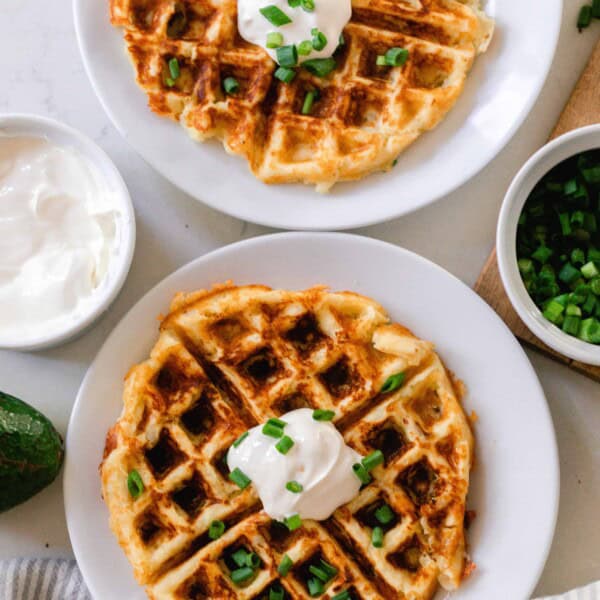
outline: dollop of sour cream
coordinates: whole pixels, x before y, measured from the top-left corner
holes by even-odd
[[[111,268],[111,258],[118,244],[120,214],[116,199],[98,170],[87,158],[74,150],[57,145],[42,137],[0,135],[0,341],[15,338],[22,340],[44,333],[50,334],[61,330],[84,311],[93,300],[94,293],[101,287]]]
[[[327,41],[326,45],[320,50],[312,49],[309,55],[298,55],[298,62],[301,63],[309,59],[330,57],[337,48],[342,30],[351,18],[351,0],[314,0],[314,9],[310,11],[305,10],[302,6],[292,7],[288,4],[288,0],[238,0],[238,29],[242,37],[249,42],[262,47],[277,63],[276,49],[267,48],[267,34],[277,32],[283,36],[282,46],[293,45],[297,47],[304,41],[311,41],[313,36],[312,30],[316,28],[324,35]],[[272,24],[259,10],[269,6],[274,6],[280,9],[292,21],[284,25],[278,26]]]
[[[362,459],[361,455],[345,444],[342,436],[332,423],[313,419],[313,411],[308,408],[301,408],[282,415],[280,419],[285,422],[284,434],[293,440],[294,444],[287,454],[280,453],[275,446],[278,440],[262,433],[262,424],[250,429],[246,438],[236,447],[232,446],[228,453],[227,460],[230,470],[238,468],[251,479],[263,504],[264,511],[273,519],[282,520],[297,513],[302,519],[322,520],[329,517],[339,506],[350,501],[358,494],[361,483],[351,467]],[[286,488],[287,482],[298,482],[303,490],[296,494]]]

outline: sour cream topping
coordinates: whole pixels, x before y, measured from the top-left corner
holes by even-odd
[[[361,455],[346,445],[342,436],[332,423],[314,420],[312,409],[302,408],[287,413],[279,418],[286,423],[283,433],[293,440],[294,444],[287,454],[280,453],[275,447],[278,440],[262,433],[262,425],[249,429],[249,435],[236,447],[231,446],[226,460],[231,471],[238,468],[251,479],[263,504],[265,512],[273,519],[282,520],[295,514],[304,519],[322,520],[327,518],[341,505],[350,501],[358,494],[361,483],[351,467],[361,461]],[[286,483],[294,481],[303,487],[301,492],[295,493],[286,489]]]
[[[310,11],[305,10],[302,6],[292,7],[288,4],[288,0],[238,0],[238,29],[242,37],[249,42],[262,47],[277,62],[276,49],[267,48],[267,35],[276,31],[283,36],[282,46],[293,45],[297,47],[304,41],[311,41],[313,36],[312,32],[315,28],[325,36],[327,43],[321,50],[312,49],[309,55],[298,55],[299,64],[309,59],[331,57],[337,47],[342,30],[351,18],[351,0],[314,0],[314,9]],[[274,6],[280,9],[292,21],[284,25],[278,26],[272,24],[259,10],[269,6]]]
[[[0,136],[0,340],[17,338],[23,340],[31,336],[60,331],[93,304],[95,292],[102,286],[109,274],[118,243],[120,214],[115,197],[97,168],[85,157],[74,150],[59,146],[44,138],[28,136]]]

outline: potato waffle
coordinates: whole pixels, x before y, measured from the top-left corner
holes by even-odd
[[[460,403],[461,387],[447,372],[431,345],[398,324],[391,324],[385,311],[371,299],[349,292],[331,293],[322,286],[299,292],[275,290],[260,285],[237,287],[227,284],[210,290],[177,296],[162,323],[160,336],[147,361],[132,368],[126,379],[123,414],[108,434],[101,472],[103,495],[109,509],[111,526],[150,599],[267,599],[270,586],[278,583],[286,590],[286,598],[309,598],[305,576],[309,565],[322,558],[339,570],[326,592],[325,599],[347,589],[353,599],[400,598],[415,600],[431,598],[439,585],[454,590],[460,583],[467,566],[463,524],[474,440]],[[350,446],[365,456],[379,448],[386,461],[372,471],[373,481],[362,487],[358,496],[323,522],[305,521],[302,527],[292,532],[266,515],[252,485],[242,490],[229,480],[225,455],[233,441],[250,427],[300,407],[326,408],[336,411],[334,423]],[[237,587],[229,577],[232,567],[225,558],[231,550],[243,547],[260,555],[262,565],[251,582]],[[386,502],[395,515],[384,527],[383,548],[371,545],[371,529],[378,525],[373,513]],[[127,488],[128,473],[136,469],[144,482],[144,492],[133,500]],[[405,372],[405,385],[388,394],[380,391],[387,378],[399,372]],[[208,534],[210,522],[218,519],[226,524],[225,534],[213,541]],[[277,567],[286,552],[295,564],[285,577],[278,576]]]
[[[475,56],[486,49],[493,33],[493,23],[480,8],[480,0],[352,0],[352,17],[343,32],[345,42],[334,54],[338,66],[328,77],[318,78],[301,68],[291,84],[282,83],[273,76],[276,65],[262,48],[245,42],[237,30],[237,0],[110,0],[112,24],[125,28],[125,40],[140,86],[146,91],[152,111],[179,121],[192,137],[200,141],[215,137],[222,140],[228,152],[246,157],[255,176],[267,183],[300,182],[314,184],[323,192],[338,181],[353,180],[390,167],[403,149],[441,120],[459,97]],[[409,49],[409,61],[402,67],[377,66],[375,58],[393,46]],[[320,95],[309,115],[300,114],[308,90],[317,90]],[[226,77],[235,77],[240,85],[239,93],[226,95],[221,84]],[[169,81],[168,62],[177,57],[181,74],[174,83]]]

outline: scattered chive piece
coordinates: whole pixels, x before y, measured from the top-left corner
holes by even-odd
[[[368,472],[362,464],[357,463],[352,466],[353,471],[359,479],[364,486],[371,482],[371,477]]]
[[[219,520],[214,520],[210,524],[208,533],[210,540],[215,540],[222,536],[225,530],[225,525],[223,521]]]
[[[585,5],[581,7],[578,17],[577,23],[577,27],[580,32],[585,28],[589,27],[591,23],[592,17],[592,6],[588,5]]]
[[[292,559],[285,553],[280,563],[277,570],[282,577],[286,576],[293,565]]]
[[[244,548],[240,548],[231,555],[231,558],[235,563],[238,567],[251,566],[247,564],[247,557],[249,554]]]
[[[385,54],[385,59],[387,65],[395,67],[402,66],[406,63],[409,57],[409,51],[404,48],[394,47],[387,50]]]
[[[320,567],[326,574],[327,572],[328,580],[329,580],[333,578],[337,575],[338,571],[338,569],[321,559],[320,562]]]
[[[291,532],[297,529],[302,526],[302,521],[299,515],[297,514],[292,515],[292,516],[285,518],[285,524]]]
[[[367,456],[362,459],[362,464],[364,468],[368,471],[370,471],[384,462],[384,456],[381,450],[375,450]]]
[[[135,470],[130,471],[127,478],[127,485],[129,493],[133,499],[137,499],[143,492],[145,488],[144,484],[138,471],[134,469]]]
[[[274,76],[281,81],[285,83],[290,83],[296,77],[296,72],[292,69],[284,67],[278,67],[274,73]]]
[[[261,559],[257,553],[253,552],[249,553],[247,553],[246,558],[246,566],[247,566],[255,570],[259,568],[262,562]]]
[[[277,62],[280,66],[289,68],[297,65],[298,59],[298,55],[297,50],[295,45],[285,45],[287,46],[282,46],[276,49]]]
[[[312,107],[314,101],[316,96],[316,91],[312,90],[306,93],[301,111],[301,114],[305,115],[309,115],[311,113]]]
[[[246,431],[236,439],[233,443],[233,447],[237,447],[236,448],[248,437],[249,433],[250,432]]]
[[[594,262],[590,261],[581,267],[580,271],[586,279],[591,279],[599,275],[600,275],[600,272]]]
[[[173,80],[177,80],[180,75],[180,68],[178,60],[175,56],[169,60],[168,64],[169,70],[171,77]]]
[[[289,451],[294,445],[294,441],[288,436],[283,436],[275,446],[276,448],[281,454],[286,455]]]
[[[300,4],[303,10],[307,12],[313,12],[315,7],[315,3],[314,0],[300,0]]]
[[[381,388],[380,393],[388,393],[392,392],[401,387],[404,382],[405,378],[405,372],[399,372],[388,377]]]
[[[298,54],[303,56],[307,56],[308,55],[312,52],[313,48],[312,43],[310,40],[304,40],[298,45],[297,50]]]
[[[309,568],[309,572],[314,575],[320,580],[324,583],[328,582],[330,578],[327,573],[318,567],[314,565],[310,565]]]
[[[334,70],[336,66],[335,60],[331,57],[329,58],[316,58],[307,60],[301,65],[306,69],[312,74],[320,77],[324,77]]]
[[[595,344],[600,344],[600,321],[596,318],[589,318],[582,321],[578,334],[578,338],[584,341]]]
[[[378,55],[376,59],[376,65],[379,66],[387,66],[387,62],[385,56],[383,55]]]
[[[233,77],[228,77],[223,80],[223,87],[224,91],[228,94],[235,94],[239,91],[240,87],[238,81]]]
[[[381,527],[377,526],[373,528],[372,535],[372,542],[373,546],[377,548],[381,548],[383,545],[383,530]]]
[[[165,82],[168,87],[172,87],[175,85],[175,81],[170,77],[167,77],[165,80]]]
[[[271,424],[282,429],[286,428],[287,422],[277,418],[273,417],[267,420],[267,423]]]
[[[301,0],[288,0],[288,5],[293,8],[299,7],[301,3]]]
[[[269,592],[269,600],[284,600],[285,594],[284,589],[278,584],[273,584],[270,589]]]
[[[283,428],[279,427],[276,425],[268,421],[262,428],[262,433],[267,436],[275,438],[280,438],[283,436],[284,432]]]
[[[267,34],[266,43],[266,47],[270,49],[274,49],[280,47],[283,43],[283,35],[278,32],[271,32]]]
[[[312,414],[312,418],[317,421],[331,421],[335,417],[335,413],[333,410],[319,409],[315,409]]]
[[[272,24],[278,27],[292,22],[292,19],[276,6],[274,5],[270,5],[259,9],[259,12]]]
[[[383,525],[389,524],[394,518],[394,514],[392,510],[388,504],[384,504],[374,512],[376,520]]]
[[[240,469],[236,467],[233,471],[229,473],[229,479],[234,483],[241,489],[245,489],[251,482],[251,481]]]
[[[351,600],[350,592],[347,590],[343,590],[343,591],[335,595],[330,599],[332,600]]]
[[[338,47],[345,45],[345,39],[343,33],[344,32],[340,33],[338,40]],[[600,0],[598,0],[599,1],[600,3]]]
[[[230,577],[233,582],[237,584],[245,582],[253,576],[255,572],[252,568],[248,567],[242,567],[235,570],[230,573]]]
[[[285,488],[289,491],[293,493],[299,493],[303,491],[303,487],[299,482],[295,481],[290,481],[288,482],[287,482]]]
[[[317,52],[325,48],[327,44],[327,39],[325,35],[317,28],[313,28],[311,31],[312,38],[311,42],[313,47]]]
[[[315,578],[310,578],[307,582],[308,589],[310,597],[315,597],[321,595],[324,591],[324,587],[322,582],[318,578],[314,577]]]

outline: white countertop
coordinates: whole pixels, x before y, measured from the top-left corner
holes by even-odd
[[[0,352],[0,389],[20,397],[44,412],[64,435],[75,395],[86,369],[111,329],[143,294],[173,270],[208,251],[243,238],[263,234],[269,230],[221,215],[174,188],[140,159],[114,129],[94,95],[80,60],[72,23],[71,6],[69,1],[3,0],[0,4],[0,112],[31,112],[56,118],[88,134],[112,157],[130,189],[137,215],[138,241],[132,269],[121,295],[103,318],[84,336],[60,348],[36,353]],[[472,286],[493,245],[496,220],[503,193],[520,166],[548,137],[600,33],[599,24],[579,35],[574,24],[582,0],[565,0],[565,12],[558,52],[547,83],[529,118],[504,151],[477,177],[444,200],[400,220],[363,229],[358,232],[404,246],[440,264]],[[528,353],[545,389],[556,427],[561,461],[561,506],[553,548],[536,593],[541,595],[557,593],[600,578],[600,529],[597,525],[600,494],[600,386],[535,353]],[[0,516],[0,558],[22,555],[68,556],[72,554],[64,517],[61,483],[60,479],[32,500]]]

